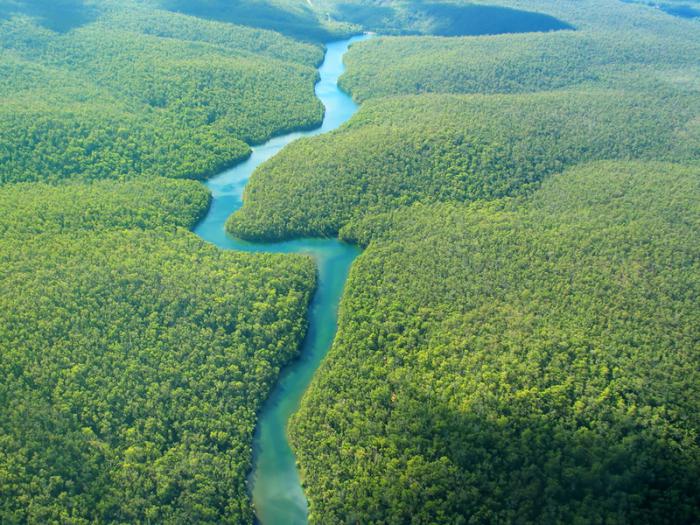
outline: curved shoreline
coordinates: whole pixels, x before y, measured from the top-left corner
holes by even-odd
[[[252,243],[230,237],[225,233],[225,223],[229,216],[241,207],[244,188],[256,167],[273,156],[285,146],[298,138],[314,136],[335,129],[348,120],[357,110],[359,106],[338,87],[338,79],[344,70],[342,59],[350,44],[368,38],[364,35],[327,44],[325,57],[319,68],[319,80],[315,87],[315,93],[325,107],[323,121],[320,127],[306,131],[301,130],[275,136],[264,143],[251,148],[251,155],[244,161],[205,182],[212,195],[208,211],[193,230],[197,235],[223,249],[250,252],[275,253],[298,253],[312,255],[317,265],[317,286],[308,311],[308,330],[298,359],[283,369],[279,379],[259,415],[254,441],[253,469],[249,477],[249,485],[257,518],[263,525],[294,525],[307,523],[308,505],[302,488],[295,457],[288,442],[286,432],[289,417],[295,412],[316,370],[332,344],[337,328],[337,310],[351,264],[360,252],[358,248],[334,239],[301,239],[275,243]]]

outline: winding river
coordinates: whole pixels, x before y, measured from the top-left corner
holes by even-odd
[[[286,429],[289,418],[295,411],[317,368],[333,342],[337,326],[337,310],[349,269],[360,250],[337,240],[321,239],[302,239],[285,242],[265,244],[250,243],[227,236],[224,226],[229,215],[241,207],[244,187],[255,168],[278,152],[285,146],[298,138],[312,136],[333,130],[349,119],[358,109],[350,97],[339,89],[337,82],[344,69],[343,56],[351,43],[368,37],[359,36],[351,39],[328,44],[325,59],[319,69],[320,79],[316,86],[316,93],[326,108],[324,119],[320,127],[312,131],[292,133],[274,138],[259,146],[254,147],[252,154],[246,161],[209,180],[207,184],[213,196],[212,204],[207,215],[194,230],[199,236],[223,249],[252,252],[303,253],[312,255],[316,261],[318,270],[317,288],[308,313],[309,327],[300,358],[283,371],[278,383],[260,414],[254,445],[254,466],[249,481],[257,518],[264,525],[294,525],[307,523],[307,502],[302,489],[294,455],[287,440]]]

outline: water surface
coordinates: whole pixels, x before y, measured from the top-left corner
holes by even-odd
[[[286,427],[290,416],[294,413],[318,366],[332,344],[337,328],[337,310],[349,269],[360,250],[335,239],[302,239],[278,243],[249,243],[229,236],[225,231],[225,222],[231,214],[242,206],[242,196],[246,183],[256,167],[279,152],[283,147],[298,138],[312,136],[335,129],[351,117],[358,109],[352,99],[338,88],[337,82],[344,69],[342,59],[351,43],[367,37],[361,36],[327,45],[326,58],[319,69],[320,79],[315,92],[327,110],[321,127],[312,131],[296,132],[274,138],[264,144],[255,147],[248,160],[206,182],[212,193],[213,200],[208,214],[193,231],[202,238],[224,249],[252,252],[303,253],[313,255],[318,267],[318,279],[317,288],[308,313],[309,327],[303,346],[300,359],[285,369],[260,415],[254,445],[254,467],[249,480],[257,517],[263,525],[293,525],[306,523],[308,510],[295,460],[286,436]]]

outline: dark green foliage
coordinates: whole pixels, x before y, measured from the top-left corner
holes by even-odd
[[[327,136],[296,142],[258,170],[246,188],[244,208],[230,219],[228,229],[237,235],[254,239],[274,239],[300,235],[333,235],[351,219],[372,211],[383,211],[416,202],[459,201],[500,198],[529,192],[547,175],[582,161],[614,158],[679,159],[696,158],[700,152],[700,131],[697,127],[700,104],[696,92],[667,87],[652,93],[603,90],[569,91],[511,96],[417,96],[368,101],[346,127]]]
[[[246,56],[267,57],[310,66],[319,65],[323,58],[323,51],[320,46],[307,44],[281,37],[278,33],[224,23],[220,23],[184,15],[143,8],[134,8],[126,11],[120,6],[107,11],[99,22],[99,28],[114,29],[185,41],[209,43],[237,55],[248,53],[253,54]]]
[[[559,3],[524,1],[518,7],[552,6],[552,13],[580,27],[581,31],[462,39],[379,38],[354,46],[343,83],[365,105],[352,121],[338,132],[292,145],[258,171],[248,187],[245,207],[229,221],[229,230],[253,238],[335,234],[368,247],[354,266],[342,306],[339,336],[290,430],[311,505],[311,523],[595,523],[688,524],[700,521],[699,379],[700,219],[700,136],[697,27],[667,24],[666,17],[625,5],[606,22],[602,13],[612,2]],[[615,158],[626,162],[593,164],[556,174],[582,162]],[[682,161],[688,166],[653,163],[655,159]]]
[[[695,18],[700,18],[700,6],[696,5],[698,4],[697,0],[672,0],[668,2],[659,3],[646,0],[621,0],[630,3],[638,3],[652,8],[659,9],[668,14],[679,17],[692,19]]]
[[[328,9],[332,9],[337,17],[358,25],[362,27],[366,30],[371,30],[375,31],[380,27],[386,32],[388,24],[397,23],[398,12],[394,5],[386,3],[376,4],[361,1],[357,2],[328,2]]]
[[[162,0],[161,4],[167,9],[209,19],[273,30],[297,39],[324,42],[349,36],[355,29],[350,25],[332,22],[313,9],[313,4],[304,0]]]
[[[691,19],[696,18],[700,18],[700,9],[686,5],[661,4],[661,9],[665,12],[674,16]]]
[[[445,36],[479,35],[572,29],[572,26],[549,15],[504,7],[468,3],[462,4],[457,3],[413,1],[405,2],[383,2],[378,5],[361,0],[356,2],[330,2],[331,8],[340,19],[361,25],[365,29],[385,34],[427,34]]]
[[[148,182],[73,184],[57,187],[35,184],[11,185],[0,190],[0,357],[0,523],[252,523],[245,478],[251,467],[251,444],[257,413],[275,381],[281,367],[296,355],[305,330],[306,311],[314,285],[314,265],[307,257],[236,254],[208,246],[180,226],[191,226],[207,207],[209,194],[195,182],[153,180]]]
[[[339,335],[290,429],[312,507],[311,523],[580,523],[691,524],[700,520],[700,448],[696,437],[700,422],[700,309],[700,170],[671,164],[606,162],[578,168],[552,178],[527,201],[480,205],[417,205],[351,224],[343,237],[369,245],[353,269],[341,310]]]
[[[288,129],[313,126],[320,121],[323,109],[312,93],[322,49],[268,31],[201,20],[124,2],[91,1],[99,15],[58,29],[43,16],[53,9],[67,20],[72,12],[53,2],[26,3],[22,9],[0,10],[0,254],[0,523],[252,523],[253,517],[246,486],[256,416],[283,366],[296,355],[306,328],[306,312],[315,281],[313,262],[307,257],[222,253],[187,232],[207,211],[211,195],[200,183],[163,178],[207,177],[249,154],[251,144]]]
[[[3,169],[0,173],[0,182],[86,180],[143,176],[200,177],[213,175],[236,160],[244,158],[250,152],[246,144],[221,130],[185,128],[159,121],[154,122],[147,116],[120,111],[117,105],[100,105],[89,102],[69,107],[42,106],[40,100],[26,107],[21,102],[4,105],[2,109],[9,112],[0,125],[0,157]]]
[[[508,0],[496,1],[506,7],[515,4],[520,8],[550,14],[576,27],[577,31],[565,31],[470,38],[379,38],[358,44],[347,54],[348,73],[341,78],[341,85],[360,101],[379,96],[424,93],[515,93],[554,89],[586,83],[604,84],[610,70],[635,70],[640,67],[652,66],[659,72],[666,69],[697,70],[700,59],[700,26],[692,22],[678,21],[659,13],[613,0],[563,0],[556,2],[545,0],[521,0],[516,3]]]
[[[430,34],[446,36],[484,35],[510,33],[540,32],[567,29],[572,29],[572,26],[553,17],[548,15],[502,7],[473,4],[459,5],[446,3],[414,2],[408,9],[417,10],[420,15],[435,20],[430,29]]]
[[[0,20],[21,14],[35,18],[40,24],[53,31],[62,33],[90,22],[98,16],[98,10],[92,5],[88,5],[82,0],[0,0]]]
[[[313,67],[323,57],[320,48],[295,42],[276,33],[202,21],[178,15],[128,6],[118,13],[105,7],[103,16],[92,24],[59,36],[16,17],[0,25],[0,43],[5,52],[0,56],[0,94],[4,99],[0,112],[0,182],[129,177],[139,176],[206,177],[214,174],[249,154],[249,145],[286,130],[311,127],[320,122],[324,109],[314,97],[313,87],[317,74]]]
[[[0,523],[252,523],[246,484],[255,419],[282,366],[297,354],[314,281],[314,267],[308,257],[224,254],[188,233],[209,205],[209,195],[196,182],[165,179],[209,176],[249,154],[249,145],[282,131],[318,125],[323,112],[312,91],[323,49],[262,28],[317,42],[357,29],[332,17],[393,33],[453,35],[474,32],[473,15],[491,18],[481,33],[574,27],[578,30],[472,38],[378,38],[352,48],[343,85],[367,105],[348,126],[331,135],[297,143],[260,169],[246,194],[246,207],[228,226],[251,239],[334,234],[368,247],[353,270],[341,313],[339,337],[291,428],[315,523],[533,523],[680,524],[700,522],[700,375],[700,170],[699,25],[615,0],[493,0],[499,7],[452,3],[297,0],[0,1],[0,309]],[[687,166],[652,162],[652,158],[688,162]],[[568,169],[572,165],[599,159],[619,159]]]

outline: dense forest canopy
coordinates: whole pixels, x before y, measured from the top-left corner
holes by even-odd
[[[428,95],[379,99],[367,102],[345,128],[318,138],[296,142],[258,170],[246,188],[244,209],[232,216],[227,228],[237,235],[253,239],[274,239],[298,235],[333,235],[352,219],[370,212],[384,211],[416,202],[489,200],[526,193],[536,187],[543,177],[575,164],[594,159],[630,158],[689,160],[700,154],[700,130],[696,124],[700,115],[700,91],[657,85],[654,91],[586,89],[510,96],[480,96]]]
[[[688,71],[698,75],[699,39],[671,37],[662,33],[633,31],[617,34],[583,31],[454,39],[436,38],[378,38],[354,47],[347,56],[348,72],[341,80],[343,86],[358,100],[402,94],[441,93],[517,93],[556,89],[587,83],[605,85],[611,72],[629,72],[644,67],[653,67],[653,75],[662,75],[666,71]]]
[[[326,42],[344,36],[348,36],[358,30],[357,26],[331,20],[314,9],[313,3],[305,0],[167,0],[161,0],[160,5],[170,10],[195,16],[249,26],[272,29],[286,35],[303,40]]]
[[[667,2],[651,2],[647,0],[621,0],[632,3],[638,3],[652,8],[659,9],[666,13],[683,18],[700,18],[700,3],[696,0],[670,0]]]
[[[122,182],[112,181],[100,181],[93,184],[73,183],[55,186],[44,183],[21,183],[0,187],[0,200],[3,210],[3,218],[0,224],[0,235],[8,239],[17,236],[114,229],[193,228],[209,207],[210,196],[205,187],[193,181],[184,181],[161,178],[157,179]]]
[[[435,2],[417,0],[405,2],[382,2],[378,3],[348,0],[347,2],[328,2],[327,7],[337,18],[355,23],[366,29],[384,34],[424,34],[448,36],[480,35],[573,29],[573,26],[550,15],[506,7],[469,3]]]
[[[255,173],[247,189],[245,206],[229,220],[229,230],[254,239],[340,233],[341,238],[367,247],[353,268],[342,306],[339,335],[292,424],[291,432],[310,503],[312,523],[694,523],[700,520],[698,388],[699,199],[700,127],[700,26],[644,7],[614,1],[558,2],[529,0],[494,2],[504,6],[547,13],[574,26],[576,31],[457,38],[379,37],[352,47],[347,57],[348,70],[341,83],[364,106],[348,124],[334,133],[293,144]]]
[[[429,34],[447,36],[492,34],[571,29],[571,25],[550,15],[506,7],[471,3],[439,2],[422,1],[322,0],[312,1],[296,0],[161,0],[158,5],[170,10],[204,18],[275,30],[287,35],[307,41],[325,41],[364,30],[380,32],[386,34]]]
[[[306,329],[306,314],[316,278],[310,258],[225,253],[203,243],[189,231],[207,212],[211,197],[202,184],[180,179],[205,177],[249,154],[249,144],[288,129],[319,123],[323,110],[313,95],[315,67],[324,55],[321,46],[302,43],[271,31],[203,20],[126,2],[99,1],[74,12],[52,2],[3,2],[0,10],[0,258],[0,523],[253,523],[253,513],[245,481],[252,464],[252,442],[256,416],[284,365],[296,356]]]
[[[252,146],[276,134],[318,126],[325,110],[313,94],[325,42],[367,30],[382,35],[351,47],[341,84],[364,107],[338,132],[297,142],[259,169],[247,189],[245,207],[228,221],[230,231],[253,240],[335,235],[366,248],[353,267],[341,308],[339,335],[290,428],[314,523],[531,523],[690,524],[700,522],[700,391],[700,21],[682,16],[697,4],[675,0],[652,6],[616,0],[510,0],[425,2],[392,0],[0,0],[0,523],[253,523],[247,484],[257,415],[283,368],[298,352],[316,279],[310,258],[221,252],[190,233],[207,211],[212,195],[198,182],[247,157]]]
[[[41,184],[18,184],[0,188],[0,265],[0,355],[0,400],[0,522],[5,523],[179,522],[242,523],[253,521],[245,481],[252,459],[251,442],[257,413],[283,365],[296,355],[305,329],[306,311],[314,284],[314,264],[306,257],[224,253],[203,243],[181,227],[191,227],[207,208],[209,194],[193,181],[153,180],[122,183],[110,181],[54,187]]]
[[[196,19],[128,4],[118,8],[105,1],[102,17],[90,24],[61,35],[35,24],[31,18],[13,17],[0,25],[1,67],[6,73],[0,81],[3,104],[0,108],[0,178],[4,182],[131,177],[141,176],[208,177],[250,154],[250,145],[285,130],[314,126],[320,122],[324,110],[314,96],[315,67],[323,55],[319,46],[296,42],[277,33]]]
[[[676,165],[634,162],[606,162],[578,167],[551,178],[528,200],[488,205],[416,205],[352,225],[343,236],[369,246],[352,271],[342,310],[339,336],[292,425],[293,444],[298,452],[312,507],[312,523],[695,523],[700,516],[698,421],[699,408],[700,266],[700,170]]]

